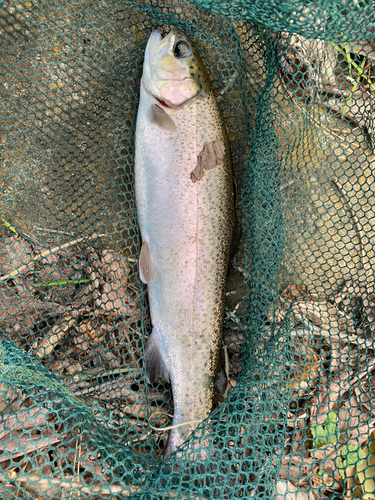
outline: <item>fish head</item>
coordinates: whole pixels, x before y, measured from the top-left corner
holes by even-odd
[[[187,104],[194,98],[200,95],[208,95],[210,88],[210,81],[207,72],[199,55],[191,39],[178,29],[173,28],[164,39],[158,30],[153,31],[148,41],[145,53],[142,80],[142,84],[147,92],[151,94],[164,108],[178,108]]]

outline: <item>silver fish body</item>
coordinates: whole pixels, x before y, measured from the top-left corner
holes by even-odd
[[[180,53],[177,42],[192,44],[189,38],[174,29],[164,40],[157,31],[151,35],[146,52],[136,129],[135,172],[136,203],[142,242],[140,261],[141,278],[148,283],[148,293],[153,330],[145,351],[147,380],[152,384],[158,377],[171,381],[174,404],[173,425],[184,425],[171,430],[164,454],[165,458],[186,440],[201,421],[207,418],[213,407],[215,384],[220,362],[226,282],[230,251],[235,222],[232,168],[229,143],[217,103],[210,86],[208,76],[197,54],[192,52],[188,61],[177,60],[178,65],[189,63],[190,77],[180,73],[180,65],[174,73],[173,60],[166,70],[158,56],[163,53],[173,57],[173,51]],[[159,87],[151,80],[152,72],[160,77]],[[170,86],[163,93],[162,85]],[[179,85],[186,86],[180,91]],[[195,81],[187,82],[188,77]]]

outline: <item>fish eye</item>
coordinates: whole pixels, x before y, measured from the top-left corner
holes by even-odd
[[[182,41],[179,41],[174,45],[173,52],[176,58],[183,58],[189,56],[191,53],[191,47],[189,43],[185,41],[181,40]]]

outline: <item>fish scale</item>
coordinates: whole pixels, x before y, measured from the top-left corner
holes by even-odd
[[[190,435],[201,421],[207,418],[213,407],[215,384],[220,362],[226,281],[230,250],[235,222],[232,167],[229,144],[224,125],[204,67],[196,53],[184,61],[178,60],[175,69],[172,52],[179,39],[193,46],[189,38],[174,29],[166,38],[162,39],[157,32],[151,35],[146,51],[136,131],[135,180],[137,211],[143,246],[140,261],[141,276],[147,284],[153,330],[145,351],[147,377],[151,383],[158,377],[171,380],[174,404],[173,426],[184,424],[171,430],[164,457],[175,451]],[[172,99],[166,103],[165,98],[168,92],[178,92],[178,84],[186,86],[180,91],[183,95],[195,92],[191,97],[175,106]],[[209,162],[201,167],[202,177],[197,180],[192,174],[198,163],[208,158]],[[181,72],[181,64],[186,64],[186,73]],[[162,74],[164,79],[158,80],[158,75]],[[167,89],[163,94],[163,84]]]

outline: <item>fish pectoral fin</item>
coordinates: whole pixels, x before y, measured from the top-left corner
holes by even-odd
[[[195,182],[199,181],[203,178],[204,170],[210,170],[221,163],[224,158],[225,154],[225,146],[220,139],[215,139],[217,140],[211,142],[205,143],[202,150],[198,156],[197,165],[190,175],[192,181]]]
[[[176,125],[174,121],[168,114],[168,113],[156,104],[150,105],[149,114],[149,119],[151,123],[153,123],[170,132],[175,132],[177,129]]]
[[[162,350],[160,347],[157,337],[157,329],[154,327],[145,349],[145,360],[146,374],[147,382],[150,384],[154,383],[158,378],[165,381],[170,382],[170,377],[169,370],[164,360]]]
[[[147,284],[149,282],[157,278],[157,276],[153,266],[152,261],[150,249],[148,243],[143,240],[139,260],[139,265],[140,277],[143,283]]]

